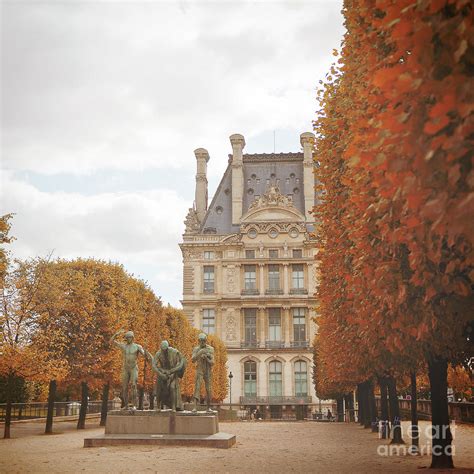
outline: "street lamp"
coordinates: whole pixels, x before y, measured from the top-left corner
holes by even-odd
[[[232,380],[233,376],[232,372],[229,372],[228,379],[229,377],[230,398],[229,396],[230,406],[230,411],[232,411]]]

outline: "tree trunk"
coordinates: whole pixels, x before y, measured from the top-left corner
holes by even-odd
[[[346,411],[348,415],[348,417],[346,421],[353,422],[354,420],[353,401],[353,395],[354,394],[350,393],[344,396],[345,401]]]
[[[364,416],[364,428],[370,428],[371,426],[371,413],[369,399],[369,382],[367,381],[362,385],[364,385],[363,394]]]
[[[358,413],[358,421],[361,426],[365,425],[364,424],[364,414],[363,393],[363,384],[358,384],[357,387],[357,393]]]
[[[108,403],[110,384],[108,381],[103,387],[102,398],[101,411],[100,426],[105,426],[106,424],[107,415],[108,409]]]
[[[447,359],[433,357],[428,362],[431,395],[432,411],[432,462],[430,467],[434,469],[440,469],[453,468],[452,449],[452,437],[449,418],[447,394]]]
[[[380,401],[381,399],[381,439],[386,439],[390,436],[389,423],[389,411],[387,395],[387,382],[385,377],[379,377],[378,380],[380,388],[381,396]]]
[[[337,418],[336,418],[338,422],[343,422],[344,420],[343,405],[343,397],[339,397],[336,399],[337,405]]]
[[[375,398],[374,389],[374,384],[372,379],[368,383],[368,399],[369,403],[370,413],[372,432],[377,432],[378,430],[378,426],[377,422],[378,420],[378,416]]]
[[[411,454],[419,454],[419,429],[418,425],[417,402],[417,390],[416,373],[414,370],[411,374],[411,427],[410,431],[411,441],[411,446],[410,450]]]
[[[56,395],[56,391],[57,385],[56,380],[50,380],[49,386],[47,414],[45,430],[45,434],[52,434],[53,430],[53,416],[54,406]]]
[[[88,403],[88,387],[87,382],[82,382],[81,385],[81,404],[79,413],[79,417],[77,425],[77,429],[85,429],[85,423],[87,411]]]
[[[12,408],[12,401],[13,381],[13,377],[10,373],[7,378],[7,383],[6,398],[7,398],[5,418],[4,433],[4,439],[9,439],[10,437],[11,418]]]
[[[388,376],[387,379],[388,393],[389,397],[390,417],[392,425],[392,431],[393,435],[392,439],[391,444],[404,444],[402,437],[401,422],[399,404],[396,387],[396,382],[394,376]]]

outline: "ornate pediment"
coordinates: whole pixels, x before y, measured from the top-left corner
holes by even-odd
[[[270,186],[265,194],[255,199],[251,204],[248,210],[242,218],[242,223],[247,222],[276,222],[280,221],[291,222],[304,222],[305,218],[295,206],[291,197],[282,194],[277,186]]]

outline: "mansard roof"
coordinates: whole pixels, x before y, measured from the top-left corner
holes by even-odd
[[[277,186],[283,195],[291,196],[294,205],[304,216],[304,189],[303,160],[304,156],[302,152],[295,153],[243,154],[243,171],[244,181],[242,214],[246,213],[254,200],[264,194],[271,185]],[[201,227],[202,233],[229,234],[239,232],[239,225],[232,225],[232,173],[231,169],[232,155],[229,155],[229,163],[211,202]]]

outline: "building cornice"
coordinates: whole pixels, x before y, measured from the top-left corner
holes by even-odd
[[[294,161],[303,161],[305,155],[301,152],[287,152],[285,153],[263,153],[247,154],[243,154],[243,162],[247,163],[277,162]],[[228,154],[229,162],[232,162],[233,156],[232,154]]]

